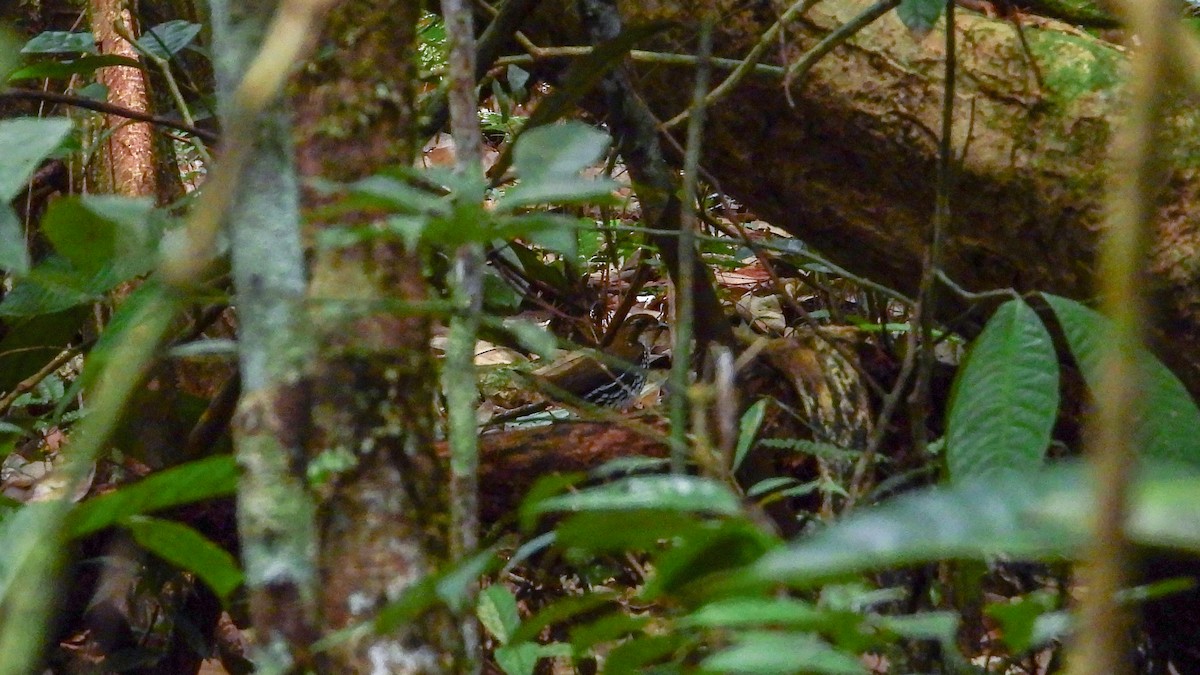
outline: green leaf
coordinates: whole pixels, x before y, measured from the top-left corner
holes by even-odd
[[[804,585],[879,568],[909,565],[944,559],[986,559],[999,555],[1033,559],[1064,558],[1075,552],[1087,535],[1064,525],[1053,525],[1038,518],[1034,508],[1054,484],[1049,478],[1003,474],[985,479],[966,480],[951,486],[940,486],[899,496],[874,507],[855,512],[824,530],[764,555],[754,566],[754,574],[763,580],[793,583]],[[1079,473],[1058,471],[1051,472],[1061,489],[1085,502],[1087,498]]]
[[[785,675],[794,673],[827,674],[834,675],[867,673],[866,669],[855,655],[838,651],[815,635],[805,633],[757,632],[737,633],[733,638],[733,645],[705,659],[702,665],[706,670],[724,673],[742,673],[758,675]]]
[[[617,202],[612,193],[619,186],[616,182],[606,178],[593,179],[576,176],[543,176],[532,179],[524,180],[506,193],[496,204],[497,211],[504,213],[511,213],[524,208],[540,205],[611,204]]]
[[[739,469],[749,452],[752,446],[765,415],[768,399],[761,399],[756,402],[742,415],[739,426],[739,434],[731,470],[735,472]]]
[[[71,537],[79,537],[113,525],[130,517],[207,499],[234,494],[239,469],[232,456],[215,456],[158,472],[136,483],[121,488],[114,492],[90,499],[77,505],[69,515],[66,530]]]
[[[946,454],[950,478],[956,481],[1000,470],[1031,472],[1041,465],[1058,411],[1059,391],[1057,358],[1051,336],[1035,313],[1023,300],[1015,299],[1000,306],[972,346],[967,359],[957,376],[948,412]]]
[[[620,511],[648,509],[731,515],[740,513],[741,506],[737,496],[721,483],[707,478],[678,475],[658,476],[631,476],[615,482],[545,499],[534,507],[534,513],[610,510]]]
[[[140,62],[128,57],[111,54],[93,55],[65,61],[49,60],[31,64],[13,71],[8,77],[9,82],[31,79],[63,79],[78,75],[90,75],[100,68],[112,66],[125,66],[141,68]]]
[[[951,559],[987,560],[1001,555],[1018,559],[1068,559],[1077,555],[1089,536],[1088,525],[1093,508],[1093,496],[1080,465],[1072,463],[1030,474],[1003,473],[906,494],[853,514],[822,531],[765,554],[753,567],[752,577],[762,581],[809,585],[820,581],[877,569]],[[1192,467],[1168,461],[1144,465],[1131,491],[1130,512],[1126,536],[1136,544],[1200,553],[1200,502],[1194,498],[1200,486],[1200,474]]]
[[[735,597],[706,604],[680,620],[680,625],[713,628],[731,628],[769,625],[807,630],[817,630],[824,624],[830,611],[819,609],[810,603],[792,598],[759,598]]]
[[[224,602],[242,583],[243,575],[234,557],[228,552],[192,528],[181,523],[142,516],[134,516],[122,523],[130,532],[137,543],[148,551],[186,571],[193,573],[212,589]]]
[[[29,40],[20,51],[24,54],[49,53],[97,53],[94,37],[91,32],[45,31]]]
[[[25,243],[24,233],[19,218],[13,209],[7,204],[0,204],[0,270],[16,276],[22,276],[28,272],[29,266],[29,258]]]
[[[902,0],[896,10],[897,15],[905,26],[919,39],[924,38],[933,28],[940,17],[945,4],[945,0]]]
[[[1141,374],[1140,409],[1136,411],[1135,439],[1141,453],[1148,457],[1186,462],[1194,466],[1200,466],[1200,410],[1180,380],[1165,366],[1146,350],[1139,350],[1137,360]],[[1057,316],[1072,353],[1080,367],[1088,385],[1093,391],[1100,385],[1111,325],[1102,314],[1070,299],[1048,294],[1042,294]]]
[[[351,195],[361,198],[351,202],[360,206],[373,205],[412,215],[423,214],[445,217],[451,214],[450,202],[444,197],[413,186],[401,180],[383,175],[375,175],[360,180],[349,186]],[[360,201],[367,197],[370,201]]]
[[[515,142],[513,153],[514,168],[521,180],[535,183],[545,178],[559,178],[572,177],[598,160],[610,144],[609,135],[582,122],[571,121],[562,124],[543,126],[527,130]]]
[[[497,663],[506,675],[532,675],[540,657],[539,645],[531,642],[523,642],[518,644],[499,647],[493,651]]]
[[[166,59],[182,50],[195,39],[202,29],[201,25],[183,20],[172,20],[155,26],[146,31],[137,41],[138,48],[143,51],[159,58]]]
[[[651,672],[640,670],[645,666],[672,656],[684,646],[686,637],[677,632],[665,635],[655,635],[633,638],[621,644],[611,651],[605,660],[604,674],[609,675],[621,675],[637,672]]]
[[[508,643],[513,633],[520,624],[520,617],[515,598],[505,586],[498,584],[494,584],[484,589],[480,593],[476,612],[482,624],[502,646]]]
[[[0,157],[4,158],[0,165],[0,202],[9,202],[19,194],[41,162],[59,147],[73,127],[73,123],[67,118],[16,118],[0,122]]]
[[[94,273],[112,261],[129,277],[151,271],[156,261],[156,247],[164,228],[151,200],[104,195],[90,196],[61,198],[53,201],[43,219],[42,228],[58,252],[70,261],[74,267],[85,273]]]
[[[45,553],[38,548],[58,546],[55,530],[61,511],[61,504],[52,502],[27,504],[0,518],[0,605],[7,605],[10,591],[21,582],[21,573],[29,560],[41,558]]]
[[[988,604],[984,612],[999,623],[1003,641],[1015,655],[1036,646],[1035,637],[1038,618],[1053,611],[1057,603],[1052,595],[1045,591],[1035,591],[1027,596],[1014,599],[1008,602]]]
[[[0,303],[0,316],[13,317],[29,317],[59,312],[101,299],[104,293],[131,277],[110,262],[94,272],[86,272],[76,269],[66,260],[58,256],[51,256],[35,267],[23,278],[19,280]]]

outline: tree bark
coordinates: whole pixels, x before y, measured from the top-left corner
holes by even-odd
[[[930,226],[943,74],[943,28],[917,41],[891,12],[830,53],[788,91],[779,79],[751,78],[709,111],[702,164],[725,191],[762,218],[788,231],[850,270],[911,294],[916,289]],[[1107,185],[1106,164],[1109,139],[1122,111],[1122,83],[1127,61],[1124,49],[1052,20],[1034,18],[1024,29],[1046,86],[1040,92],[1012,23],[960,11],[959,89],[954,144],[962,158],[952,199],[953,219],[946,245],[945,273],[964,288],[976,292],[1009,287],[1089,299],[1098,240],[1105,228],[1102,197]],[[1200,185],[1194,161],[1197,141],[1186,132],[1198,121],[1192,111],[1176,110],[1170,135],[1176,163],[1163,191],[1157,235],[1145,280],[1161,314],[1151,343],[1193,393],[1200,393],[1200,293],[1197,220],[1189,211]],[[705,4],[719,13],[716,56],[740,59],[786,7],[787,2],[754,3],[708,0]],[[768,50],[768,64],[787,66],[864,8],[855,0],[824,0],[787,28],[779,45]],[[705,11],[691,3],[621,1],[627,26],[665,19],[675,26],[639,48],[681,53],[695,52],[694,18]],[[629,65],[640,92],[661,120],[687,108],[687,89],[678,86],[680,67],[636,61]],[[571,3],[543,3],[527,29],[540,46],[584,43]],[[944,303],[942,318],[956,316],[967,304],[961,300]]]

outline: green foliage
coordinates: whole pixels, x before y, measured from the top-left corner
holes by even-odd
[[[1039,466],[1050,441],[1050,433],[1057,415],[1059,392],[1057,356],[1050,335],[1036,314],[1023,300],[1015,299],[1004,304],[997,310],[971,348],[967,359],[959,370],[947,416],[946,459],[950,477],[956,481],[1002,470],[1030,473]]]
[[[216,595],[224,601],[242,584],[243,576],[237,562],[231,554],[195,530],[181,523],[142,516],[132,516],[122,523],[141,547],[183,570],[193,573],[212,589]]]
[[[137,40],[137,48],[141,51],[161,59],[168,59],[192,43],[201,31],[202,25],[182,20],[173,20],[151,27]]]
[[[94,54],[98,53],[92,32],[46,31],[29,40],[20,51],[25,54],[36,54],[83,53]]]
[[[1140,388],[1143,393],[1136,414],[1135,438],[1140,453],[1148,457],[1185,462],[1194,466],[1200,465],[1200,410],[1178,378],[1164,365],[1145,350],[1139,350],[1137,358],[1141,374]],[[1103,361],[1110,332],[1109,323],[1101,314],[1077,302],[1059,296],[1041,294],[1055,313],[1074,358],[1079,365],[1087,383],[1093,390],[1100,385],[1104,365]]]
[[[945,4],[945,0],[902,0],[896,10],[897,15],[904,24],[917,38],[922,38],[932,30],[941,16]]]

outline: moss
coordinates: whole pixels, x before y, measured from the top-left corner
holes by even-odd
[[[1063,105],[1068,104],[1085,95],[1113,90],[1121,83],[1127,59],[1119,50],[1095,39],[1055,31],[1029,30],[1028,34],[1031,52],[1042,69],[1046,93],[1053,103]]]

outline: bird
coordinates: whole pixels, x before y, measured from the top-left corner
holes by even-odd
[[[577,350],[529,374],[532,381],[549,396],[559,399],[580,399],[594,405],[618,408],[625,408],[640,394],[647,378],[647,371],[651,356],[650,348],[665,325],[649,314],[637,314],[630,317],[619,326],[613,339],[603,350]]]

